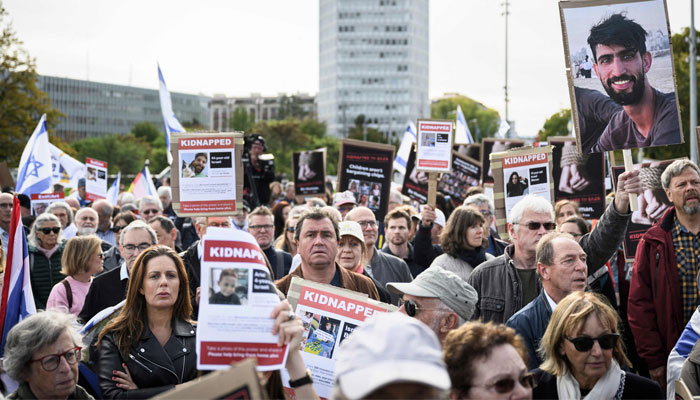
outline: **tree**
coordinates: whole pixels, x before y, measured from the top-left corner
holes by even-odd
[[[546,141],[549,136],[569,136],[569,123],[571,120],[571,109],[563,109],[548,118],[545,122],[542,128],[537,132],[537,141]]]
[[[279,108],[277,116],[277,120],[283,120],[289,118],[294,118],[303,119],[307,117],[309,113],[304,110],[299,97],[295,95],[289,96],[283,95],[278,98]]]
[[[8,14],[0,2],[0,160],[6,161],[11,166],[17,166],[24,148],[28,140],[39,121],[42,114],[46,113],[49,132],[54,128],[59,118],[64,116],[59,111],[52,107],[48,95],[36,87],[37,77],[35,60],[22,47],[22,42],[16,35],[7,19]]]
[[[84,139],[72,144],[78,153],[78,159],[83,160],[88,157],[108,162],[108,169],[110,174],[115,174],[120,171],[126,175],[138,173],[151,152],[151,145],[142,139],[130,134],[125,135],[121,134],[113,134],[104,136]]]
[[[131,129],[131,132],[136,138],[140,138],[150,143],[152,143],[162,134],[151,122],[145,121],[137,124]]]
[[[168,166],[167,159],[167,151],[170,149],[166,149],[165,133],[159,130],[151,123],[147,121],[145,121],[135,125],[131,130],[132,136],[149,144],[149,150],[145,158],[149,159],[149,170],[155,173],[160,172]]]
[[[249,132],[252,128],[254,123],[254,119],[250,116],[244,107],[238,106],[234,111],[229,121],[229,128],[235,131],[240,131]]]
[[[431,105],[431,118],[440,119],[447,119],[456,120],[456,114],[457,106],[460,105],[471,134],[475,141],[480,143],[483,138],[489,137],[493,137],[498,130],[501,118],[496,110],[491,109],[476,101],[468,97],[458,95],[439,100]]]

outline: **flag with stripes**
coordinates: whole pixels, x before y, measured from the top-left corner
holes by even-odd
[[[152,195],[157,196],[157,192],[151,177],[151,175],[147,163],[142,170],[138,173],[132,182],[127,192],[131,192],[138,200],[144,196],[148,195]]]
[[[166,151],[168,164],[172,164],[172,156],[170,152],[170,137],[173,132],[178,133],[185,132],[185,130],[176,117],[173,111],[172,106],[171,97],[165,82],[159,65],[158,64],[159,88],[159,95],[162,115],[163,115],[166,143]]]
[[[406,175],[406,164],[412,149],[412,144],[416,142],[416,129],[415,125],[412,121],[408,121],[406,129],[403,138],[393,164],[393,168],[398,171],[402,174]]]
[[[456,123],[456,127],[455,144],[470,144],[474,143],[474,140],[469,129],[465,118],[460,106],[459,104],[457,108]]]

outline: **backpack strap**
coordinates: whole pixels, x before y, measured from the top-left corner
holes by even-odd
[[[66,291],[66,295],[68,303],[68,310],[72,309],[73,299],[71,287],[67,279],[65,279],[60,282],[64,285]]]

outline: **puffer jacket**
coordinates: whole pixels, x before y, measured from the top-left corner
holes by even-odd
[[[146,322],[139,342],[136,346],[128,350],[127,359],[123,358],[112,333],[107,333],[100,343],[98,366],[98,374],[100,390],[105,399],[123,398],[128,399],[146,399],[173,388],[174,386],[194,379],[197,373],[196,364],[196,339],[195,328],[188,322],[180,320],[174,320],[170,339],[165,346],[161,346],[157,339],[150,330]],[[116,386],[116,382],[112,380],[114,370],[123,371],[122,363],[126,363],[134,382],[139,389],[133,390],[124,390]]]
[[[61,259],[66,241],[63,241],[49,259],[39,249],[32,245],[28,245],[28,249],[30,269],[30,278],[35,305],[37,310],[46,309],[46,304],[51,291],[54,286],[67,277],[61,273]]]

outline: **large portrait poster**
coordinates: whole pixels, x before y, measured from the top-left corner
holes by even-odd
[[[295,195],[300,197],[315,196],[325,196],[325,181],[326,148],[309,151],[295,152],[292,155],[292,166],[294,177],[295,191]]]
[[[406,167],[407,174],[404,175],[404,179],[402,187],[402,194],[406,195],[412,200],[419,202],[421,204],[426,204],[428,196],[428,172],[418,171],[415,164],[416,155],[415,144],[413,150],[410,152]]]
[[[45,212],[45,211],[51,203],[58,201],[63,201],[66,195],[62,192],[55,192],[57,193],[30,194],[31,202],[31,209],[32,215],[37,216]]]
[[[552,146],[554,189],[555,201],[568,200],[577,202],[584,219],[599,219],[605,209],[605,166],[604,153],[580,154],[574,137],[548,137],[548,143]]]
[[[481,174],[481,167],[480,162],[471,158],[461,155],[457,152],[452,152],[452,172],[442,174],[437,186],[437,190],[450,197],[460,204],[466,199],[466,193],[469,188],[479,185],[479,181]]]
[[[369,207],[379,221],[383,221],[388,207],[391,178],[395,148],[391,145],[380,144],[350,139],[344,139],[341,144],[338,173],[338,192],[349,190],[356,195],[357,206]]]
[[[249,233],[233,229],[217,228],[210,228],[202,240],[201,279],[201,296],[197,330],[197,368],[207,370],[228,368],[231,362],[239,361],[251,357],[256,358],[259,370],[275,370],[284,366],[287,354],[287,346],[279,347],[277,343],[278,337],[272,334],[273,319],[268,317],[280,300],[269,272],[264,254],[253,237]]]
[[[628,225],[623,245],[626,260],[630,262],[634,261],[637,245],[643,236],[663,215],[668,208],[672,206],[661,183],[661,175],[664,171],[674,160],[668,160],[659,162],[638,164],[633,167],[640,171],[640,180],[642,181],[643,193],[638,196],[638,210],[633,212],[630,223]],[[624,166],[614,166],[612,170],[613,183],[616,190],[617,179],[625,170]]]
[[[241,162],[243,144],[242,133],[179,133],[174,135],[171,144],[171,152],[173,156],[173,161],[171,165],[171,183],[173,195],[173,209],[180,216],[229,215],[242,205],[241,199],[243,178],[242,173],[242,168],[236,168]]]
[[[491,167],[489,157],[491,153],[496,153],[501,152],[515,148],[524,146],[525,141],[520,139],[506,139],[486,138],[482,140],[481,149],[481,155],[480,159],[482,164],[482,179],[481,177],[482,184],[494,184],[494,178]]]
[[[102,161],[90,158],[86,158],[86,162],[85,166],[86,170],[86,184],[85,188],[86,192],[86,199],[89,201],[95,201],[106,197],[107,191],[107,162]]]
[[[621,0],[609,1],[591,0],[587,1],[560,1],[559,5],[572,110],[578,144],[582,153],[599,152],[622,149],[640,148],[683,143],[674,72],[670,33],[665,0],[645,0],[637,1]]]

